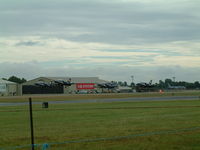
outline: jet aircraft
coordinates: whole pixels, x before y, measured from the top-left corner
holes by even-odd
[[[141,82],[142,83],[137,83],[136,86],[136,92],[151,92],[155,91],[155,88],[153,84],[152,86],[152,79],[149,83]]]
[[[50,87],[51,85],[51,84],[43,82],[44,81],[39,81],[35,83],[35,86],[46,87]]]
[[[106,82],[108,83],[102,83],[97,85],[101,88],[113,89],[119,86],[115,83],[111,82]]]
[[[184,86],[171,86],[169,83],[168,85],[168,89],[186,89],[186,87]]]

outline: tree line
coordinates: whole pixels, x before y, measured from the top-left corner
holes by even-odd
[[[200,89],[200,85],[199,81],[196,81],[192,83],[191,82],[181,81],[173,81],[170,79],[165,79],[164,81],[160,80],[159,79],[159,83],[155,83],[154,85],[159,88],[164,89],[168,88],[170,84],[170,86],[183,86],[187,89]]]
[[[10,77],[8,79],[6,78],[3,78],[1,79],[9,81],[14,82],[20,84],[25,82],[28,81],[24,78],[20,78],[15,76],[12,76]]]
[[[160,79],[158,83],[150,84],[154,87],[160,89],[166,89],[170,87],[168,86],[183,86],[187,89],[200,89],[200,82],[198,81],[192,82],[194,83],[183,81],[172,81],[172,79],[168,79],[168,78],[163,81],[161,80]],[[115,83],[116,83],[120,86],[128,86],[134,88],[136,87],[137,83],[132,82],[132,84],[131,82],[129,86],[126,81],[122,82],[124,81],[115,81]]]

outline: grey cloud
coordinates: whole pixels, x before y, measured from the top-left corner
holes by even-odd
[[[22,41],[15,44],[17,46],[34,46],[43,45],[39,42],[31,41]]]
[[[199,27],[200,23],[200,19],[198,7],[193,3],[187,2],[179,4],[174,3],[174,7],[167,3],[148,3],[131,2],[124,3],[116,2],[84,1],[64,1],[60,0],[58,1],[50,0],[41,2],[37,1],[25,2],[17,5],[8,5],[1,10],[0,18],[2,22],[0,26],[0,33],[5,35],[20,34],[44,34],[47,36],[56,36],[70,40],[86,42],[124,43],[129,44],[149,42],[159,42],[200,39],[200,32]],[[80,31],[94,33],[92,34],[84,34],[77,36],[70,35],[68,31],[75,32]]]
[[[5,63],[0,63],[0,78],[4,78],[3,77],[7,78],[13,75],[23,78],[22,77],[28,78],[26,79],[31,79],[36,77],[39,76],[43,76],[43,74],[45,71],[46,70],[42,70],[44,69],[38,65],[37,62],[21,63],[15,63],[3,62]]]

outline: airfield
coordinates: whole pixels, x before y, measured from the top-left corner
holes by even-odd
[[[46,146],[47,150],[107,150],[142,150],[146,149],[151,150],[176,150],[200,149],[200,91],[185,91],[183,92],[151,93],[112,94],[92,94],[86,95],[82,94],[76,95],[31,95],[11,97],[6,97],[0,98],[0,126],[1,130],[0,143],[0,150],[6,150],[10,149],[17,150],[26,150],[30,149],[30,132],[29,115],[28,98],[32,96],[33,104],[33,116],[35,139],[35,149],[40,150]],[[49,108],[42,108],[42,102],[49,102]],[[9,105],[2,105],[4,104],[11,104]]]

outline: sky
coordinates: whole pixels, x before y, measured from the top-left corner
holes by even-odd
[[[71,77],[85,77],[96,76],[105,80],[123,81],[132,82],[131,76],[134,76],[134,82],[147,82],[151,80],[154,82],[168,78],[173,79],[174,76],[177,81],[187,81],[189,82],[200,81],[200,1],[196,0],[103,0],[20,0],[0,0],[0,78],[7,78],[13,75],[17,76],[21,78],[32,79],[43,76],[52,77]]]

